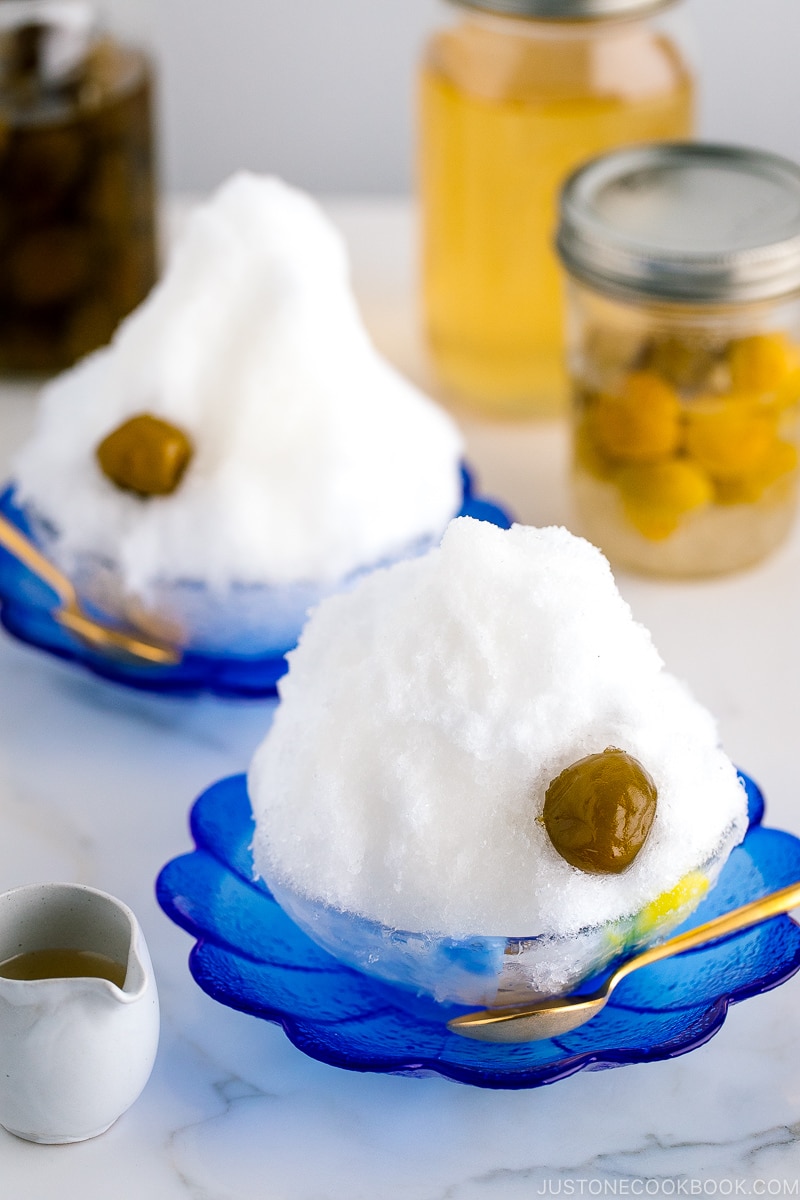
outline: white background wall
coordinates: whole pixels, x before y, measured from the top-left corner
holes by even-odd
[[[411,188],[413,156],[413,76],[426,34],[451,15],[443,0],[105,0],[105,7],[117,25],[150,42],[160,62],[163,177],[166,188],[205,192],[238,166],[272,171],[319,193],[401,193]],[[695,27],[702,74],[701,132],[709,137],[764,146],[800,160],[800,0],[687,0],[686,7]]]

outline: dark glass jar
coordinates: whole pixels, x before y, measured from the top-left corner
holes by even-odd
[[[77,0],[0,0],[0,371],[54,372],[108,341],[119,321],[145,297],[156,278],[155,198],[151,68],[147,56],[98,31],[92,7]]]

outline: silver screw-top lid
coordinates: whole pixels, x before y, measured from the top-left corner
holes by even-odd
[[[461,6],[497,15],[528,19],[571,22],[598,20],[607,18],[639,15],[674,4],[677,0],[453,0]]]
[[[800,166],[775,154],[738,147],[698,143],[662,143],[622,149],[590,161],[568,179],[562,191],[557,247],[568,272],[601,291],[634,298],[643,296],[668,301],[723,304],[774,298],[800,289]]]

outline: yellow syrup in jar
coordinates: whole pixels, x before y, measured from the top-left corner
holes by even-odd
[[[582,161],[617,145],[688,137],[693,126],[693,83],[676,44],[641,20],[587,22],[582,25],[472,16],[455,29],[440,34],[432,41],[422,70],[420,180],[423,223],[423,284],[428,342],[441,383],[452,396],[488,414],[519,416],[553,413],[566,406],[567,386],[563,360],[561,273],[552,247],[560,183]]]

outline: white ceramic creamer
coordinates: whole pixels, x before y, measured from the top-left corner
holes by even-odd
[[[51,952],[82,951],[111,960],[125,970],[119,984],[106,977],[5,978],[0,971],[0,1126],[29,1141],[55,1144],[84,1140],[104,1132],[138,1097],[149,1077],[155,1058],[159,1032],[159,1005],[151,961],[141,930],[132,910],[112,896],[81,884],[45,883],[21,887],[0,895],[0,964],[45,956]]]

